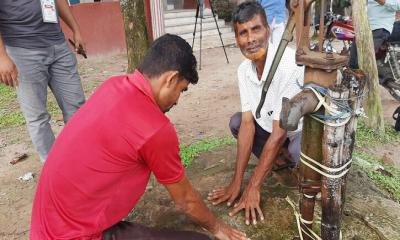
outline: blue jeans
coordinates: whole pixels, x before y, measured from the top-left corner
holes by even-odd
[[[6,46],[7,53],[17,66],[18,72],[19,85],[17,89],[18,100],[26,121],[27,127],[34,146],[39,155],[42,162],[46,160],[49,151],[55,139],[54,134],[50,125],[50,116],[47,110],[47,85],[51,89],[63,114],[64,122],[67,122],[71,117],[85,101],[83,90],[77,68],[77,59],[65,41],[64,43],[40,49],[28,49],[16,47]]]

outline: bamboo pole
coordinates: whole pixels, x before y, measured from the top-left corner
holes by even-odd
[[[361,108],[363,100],[363,94],[365,87],[366,80],[364,74],[360,71],[353,71],[347,68],[343,73],[343,84],[350,90],[349,97],[349,105],[353,112],[357,111]],[[352,155],[355,143],[355,137],[357,125],[357,116],[353,116],[346,125],[344,140],[343,157],[343,161],[346,162],[350,161],[352,159]],[[342,179],[342,207],[341,212],[343,215],[344,206],[346,197],[346,193],[347,173]]]
[[[327,240],[340,240],[341,218],[342,194],[341,187],[341,178],[333,178],[325,176],[322,176],[321,195],[322,201],[321,206],[322,210],[321,231],[322,239]],[[337,124],[343,122],[343,119],[326,119],[324,134],[322,141],[323,147],[323,165],[329,168],[337,168],[342,166],[343,152],[343,148],[344,146],[343,141],[345,133],[345,123],[341,126],[331,126],[328,124]],[[349,90],[342,85],[333,85],[328,90],[328,97],[326,98],[327,104],[333,108],[338,106],[332,102],[332,99],[341,100],[346,99],[347,101],[349,94]],[[327,111],[325,114],[330,115]]]

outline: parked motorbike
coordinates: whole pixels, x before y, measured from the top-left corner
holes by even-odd
[[[398,101],[400,102],[400,23],[394,26],[394,28],[390,38],[384,43],[376,54],[377,67],[381,85]],[[324,34],[325,38],[324,47],[324,51],[338,52],[332,47],[332,40],[340,40],[344,42],[344,47],[342,51],[346,52],[351,44],[355,37],[354,27],[353,27],[351,18],[332,13],[329,10],[324,17],[325,25],[325,29]],[[317,24],[315,27],[317,31],[319,31],[319,27]]]

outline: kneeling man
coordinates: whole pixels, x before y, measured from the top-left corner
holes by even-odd
[[[286,49],[267,93],[265,103],[261,111],[261,118],[256,119],[255,115],[261,96],[263,85],[270,70],[272,62],[278,46],[269,42],[270,31],[263,8],[256,2],[244,2],[237,7],[233,14],[233,21],[237,43],[243,55],[247,58],[238,68],[238,76],[241,105],[242,111],[233,115],[229,125],[233,135],[238,139],[236,164],[234,176],[230,184],[226,187],[216,189],[209,193],[208,198],[214,205],[226,201],[230,207],[239,195],[241,185],[251,152],[259,159],[257,166],[243,194],[230,213],[231,217],[242,209],[245,209],[246,224],[257,224],[257,214],[260,220],[264,219],[260,206],[260,189],[265,178],[271,170],[282,147],[287,148],[292,160],[298,163],[300,154],[300,143],[301,137],[300,128],[295,132],[288,132],[278,126],[281,109],[282,97],[290,98],[300,92],[304,76],[304,69],[295,65],[295,51],[289,48]]]
[[[179,144],[175,129],[164,113],[177,104],[180,94],[188,89],[189,83],[195,84],[199,80],[196,68],[196,60],[188,43],[180,37],[172,35],[164,35],[153,43],[143,61],[134,73],[124,76],[112,77],[100,86],[87,102],[69,121],[58,137],[50,152],[41,174],[33,206],[30,236],[32,240],[55,239],[87,240],[168,239],[210,239],[205,235],[194,232],[183,232],[163,230],[154,230],[138,224],[122,221],[134,207],[145,191],[151,172],[158,181],[165,186],[174,201],[184,212],[219,239],[247,239],[243,233],[232,228],[216,218],[205,205],[200,196],[193,188],[185,175],[179,154]]]

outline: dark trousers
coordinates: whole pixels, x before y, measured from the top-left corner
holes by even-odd
[[[211,240],[208,236],[197,232],[189,231],[184,231],[162,230],[158,230],[146,227],[142,225],[131,222],[121,221],[103,232],[103,240]]]
[[[258,158],[259,158],[261,154],[265,144],[270,136],[270,133],[266,131],[254,120],[255,128],[255,132],[252,149],[252,153]],[[288,148],[288,150],[291,156],[293,161],[295,161],[297,165],[300,159],[301,139],[301,135],[299,132],[292,140],[286,139],[285,144],[284,142],[284,147]],[[238,135],[242,119],[242,113],[237,111],[231,118],[229,123],[229,127],[234,137],[238,139]]]
[[[388,40],[388,41],[393,42],[400,42],[400,21],[396,21],[393,26],[393,29],[391,34]]]
[[[380,28],[382,29],[377,29],[373,31],[372,31],[374,46],[375,53],[377,53],[379,49],[385,41],[389,38],[390,34],[386,29]],[[353,69],[357,69],[359,68],[358,63],[358,56],[356,46],[356,41],[354,40],[352,45],[350,48],[350,54],[349,67]]]

